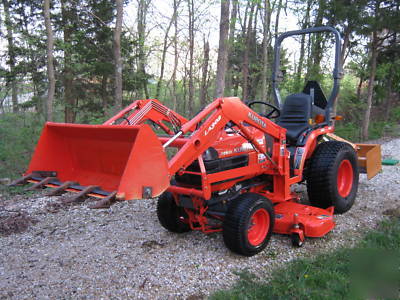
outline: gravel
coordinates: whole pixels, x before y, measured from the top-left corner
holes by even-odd
[[[296,258],[308,257],[340,247],[354,245],[367,230],[374,228],[385,215],[400,211],[399,201],[400,189],[400,166],[383,166],[383,172],[368,182],[365,175],[361,175],[358,196],[352,209],[345,214],[336,216],[337,226],[324,238],[308,239],[302,248],[293,248],[287,236],[273,235],[270,243],[262,253],[249,258],[237,256],[225,248],[221,233],[205,235],[199,232],[176,234],[168,232],[159,225],[156,214],[156,200],[143,200],[118,203],[107,210],[93,210],[88,208],[86,203],[73,206],[60,205],[60,197],[47,197],[41,192],[31,195],[8,197],[0,194],[0,240],[0,298],[117,298],[160,299],[179,298],[202,299],[218,289],[230,287],[237,278],[237,271],[247,270],[259,276],[269,276],[273,270]],[[400,158],[400,138],[383,144],[383,157]],[[299,185],[294,188],[306,199],[304,187]],[[16,221],[13,227],[13,217]]]

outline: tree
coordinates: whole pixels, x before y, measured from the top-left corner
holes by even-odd
[[[3,0],[3,4],[5,15],[5,23],[7,31],[8,51],[9,61],[8,59],[9,70],[7,78],[7,85],[11,83],[12,103],[13,111],[15,114],[18,110],[18,104],[17,85],[16,68],[15,70],[16,64],[16,57],[14,41],[13,32],[13,28],[10,15],[10,4],[8,0]]]
[[[55,90],[55,78],[53,50],[54,44],[53,31],[52,31],[50,15],[50,0],[45,0],[44,3],[43,11],[47,36],[47,69],[49,85],[46,106],[46,117],[47,121],[53,121],[53,106]]]
[[[172,81],[173,89],[172,93],[173,101],[173,109],[176,110],[177,108],[177,89],[176,78],[178,62],[178,41],[177,43],[178,35],[178,25],[177,21],[178,9],[180,1],[181,0],[174,0],[173,3],[173,9],[175,18],[174,19],[174,36],[173,40],[174,48],[174,61],[172,77]]]
[[[216,79],[215,98],[223,97],[224,93],[225,83],[225,76],[227,67],[228,53],[228,42],[229,20],[229,14],[230,0],[221,0],[220,28],[219,35],[219,46],[218,53],[217,70]]]
[[[210,48],[208,40],[207,41],[204,37],[204,53],[202,69],[201,89],[200,92],[200,105],[202,109],[205,108],[206,104],[207,93],[208,87],[208,80],[207,80],[209,68],[209,58]]]
[[[144,93],[145,98],[149,99],[149,93],[147,83],[148,80],[145,67],[146,65],[145,44],[146,28],[146,21],[148,10],[151,0],[138,0],[137,22],[138,42],[137,51],[138,49],[138,69],[141,82]]]
[[[304,83],[302,81],[302,74],[303,70],[305,53],[305,49],[306,35],[301,35],[300,54],[297,69],[295,87],[296,90],[301,90],[302,87]],[[310,23],[310,13],[313,0],[307,0],[305,12],[304,17],[301,23],[301,28],[304,29],[308,28]]]
[[[238,0],[232,0],[232,7],[230,19],[229,30],[228,44],[227,65],[227,70],[225,80],[225,90],[227,90],[229,94],[231,93],[232,85],[233,70],[232,61],[230,58],[230,54],[232,53],[234,45],[235,39],[235,28],[237,20],[238,7],[239,5]]]
[[[156,89],[156,96],[155,96],[158,100],[160,93],[161,87],[163,79],[165,67],[165,63],[167,51],[170,44],[168,41],[169,37],[169,33],[172,26],[175,22],[177,18],[177,11],[178,10],[174,9],[173,14],[168,25],[164,35],[163,45],[162,54],[161,65],[160,70],[160,74]],[[179,2],[173,5],[178,7],[180,0],[178,1]],[[176,72],[175,75],[176,77]]]
[[[191,117],[193,113],[194,99],[194,80],[193,75],[194,53],[194,0],[187,0],[189,16],[188,28],[189,36],[189,68],[188,72],[189,82],[189,89],[188,110],[189,114]]]
[[[255,6],[255,2],[253,1],[249,1],[248,6],[250,10],[248,14],[248,21],[247,25],[243,29],[243,35],[245,38],[245,46],[243,58],[242,71],[242,101],[246,101],[248,96],[249,72],[249,56],[251,44],[251,36],[252,32],[253,18]],[[245,20],[247,16],[246,14],[245,18]]]
[[[366,25],[363,29],[364,34],[370,35],[370,41],[369,45],[370,55],[370,64],[371,68],[368,82],[367,99],[362,128],[362,137],[364,140],[369,138],[369,127],[372,103],[374,90],[378,56],[382,50],[382,46],[387,42],[390,37],[396,36],[400,27],[399,17],[400,17],[398,10],[393,9],[398,6],[397,1],[371,0],[368,5],[371,14],[365,17],[365,23]]]
[[[263,65],[261,77],[262,84],[261,85],[261,99],[264,100],[265,98],[269,98],[267,96],[268,85],[267,83],[268,71],[268,53],[269,43],[270,35],[269,37],[270,25],[271,14],[270,1],[268,0],[264,0],[263,21]]]
[[[62,22],[61,27],[62,27],[64,47],[63,46],[64,58],[63,78],[64,94],[64,121],[67,123],[71,123],[75,122],[75,113],[76,99],[74,89],[73,71],[72,60],[73,52],[72,47],[72,43],[73,33],[76,28],[76,24],[75,20],[77,20],[76,12],[75,8],[71,7],[66,0],[61,0],[61,8]]]
[[[122,109],[122,67],[123,69],[121,54],[121,33],[122,29],[123,9],[123,0],[116,0],[116,8],[117,12],[114,33],[114,46],[115,80],[115,110],[118,111]]]

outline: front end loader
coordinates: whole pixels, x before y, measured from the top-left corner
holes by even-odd
[[[107,207],[116,201],[146,199],[158,197],[157,214],[161,225],[169,231],[180,233],[192,230],[199,230],[205,233],[222,232],[226,246],[235,253],[247,256],[257,254],[265,248],[273,232],[290,235],[292,243],[300,247],[307,237],[322,237],[334,228],[333,213],[345,213],[350,209],[356,196],[359,176],[356,151],[348,143],[337,141],[326,141],[326,135],[334,132],[332,108],[339,90],[341,71],[339,63],[340,51],[340,35],[335,29],[328,27],[319,27],[285,33],[278,38],[275,48],[275,61],[272,81],[275,101],[275,105],[261,102],[270,108],[268,113],[257,113],[251,107],[261,101],[254,101],[246,104],[236,97],[219,98],[207,106],[196,116],[190,120],[169,109],[155,99],[137,100],[102,125],[87,125],[47,123],[44,129],[30,164],[24,176],[12,184],[32,182],[31,189],[51,187],[50,195],[58,195],[68,191],[76,193],[64,202],[79,202],[90,196],[100,199],[93,207],[98,208]],[[281,43],[286,37],[324,31],[332,32],[336,41],[335,69],[333,73],[334,85],[330,96],[327,101],[316,82],[308,83],[303,92],[288,96],[285,102],[281,102],[278,87],[278,73]],[[310,204],[300,203],[300,197],[292,190],[293,184],[306,182]]]

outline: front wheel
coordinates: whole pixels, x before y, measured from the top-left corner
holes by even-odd
[[[245,193],[232,200],[226,213],[223,225],[223,236],[226,247],[235,253],[247,256],[252,256],[263,250],[268,245],[273,228],[275,217],[272,203],[264,197],[258,194],[252,193]]]
[[[347,143],[335,141],[328,141],[318,145],[310,160],[307,172],[307,190],[310,202],[313,205],[323,208],[334,206],[335,213],[343,213],[349,210],[354,203],[357,194],[359,174],[357,160],[357,155],[354,149]]]
[[[179,233],[187,232],[191,230],[189,224],[187,224],[187,220],[188,216],[183,208],[176,205],[173,195],[169,192],[165,192],[158,198],[157,209],[157,214],[160,224],[166,229],[172,232]]]

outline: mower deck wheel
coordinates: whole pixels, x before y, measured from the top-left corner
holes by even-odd
[[[291,242],[294,247],[302,247],[304,245],[304,241],[302,241],[299,235],[300,234],[294,233],[292,233],[290,237],[291,238]]]
[[[158,198],[157,209],[157,214],[160,224],[166,229],[172,232],[178,233],[182,233],[187,232],[191,230],[190,225],[184,222],[188,217],[186,213],[182,207],[178,207],[175,202],[173,195],[169,192],[165,192]]]
[[[228,208],[223,224],[223,236],[226,247],[235,253],[247,256],[252,256],[260,252],[265,248],[269,241],[273,228],[275,217],[272,203],[266,198],[258,194],[252,193],[245,193],[230,201]]]

